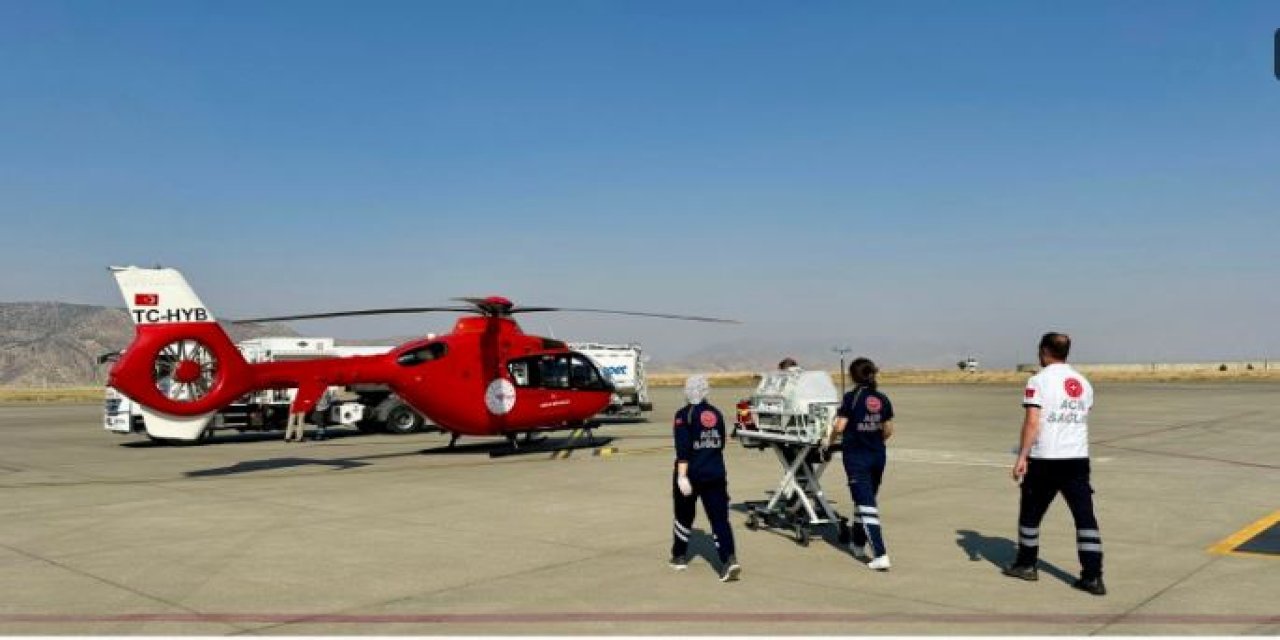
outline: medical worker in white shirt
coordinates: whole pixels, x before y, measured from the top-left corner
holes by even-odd
[[[1042,370],[1030,379],[1024,391],[1023,404],[1025,411],[1018,457],[1011,473],[1021,489],[1017,559],[1003,570],[1005,575],[1031,581],[1038,580],[1037,566],[1041,522],[1052,501],[1061,493],[1071,512],[1075,523],[1078,557],[1083,568],[1073,587],[1100,597],[1107,592],[1102,580],[1102,543],[1093,505],[1088,446],[1088,417],[1094,401],[1094,392],[1088,380],[1067,363],[1071,345],[1070,337],[1060,333],[1048,333],[1043,336],[1039,346],[1039,357]]]

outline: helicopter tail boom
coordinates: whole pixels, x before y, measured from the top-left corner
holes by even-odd
[[[309,412],[329,386],[388,382],[388,356],[356,356],[341,358],[342,366],[334,366],[333,358],[250,364],[178,270],[162,268],[111,267],[135,325],[135,338],[109,373],[109,384],[144,407],[149,432],[164,437],[155,430],[186,434],[201,427],[216,412],[250,392],[262,389],[298,388],[291,411]]]

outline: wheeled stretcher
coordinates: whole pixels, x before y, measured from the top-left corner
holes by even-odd
[[[777,458],[783,471],[780,481],[767,500],[747,501],[747,529],[771,528],[792,530],[799,545],[807,547],[815,528],[835,526],[840,540],[847,543],[849,536],[848,521],[836,512],[822,487],[821,479],[831,460],[823,455],[823,446],[831,431],[839,404],[836,387],[827,373],[796,370],[767,373],[751,398],[739,403],[734,434],[746,448],[771,450]]]

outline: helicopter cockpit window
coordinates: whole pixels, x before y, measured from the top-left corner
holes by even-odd
[[[513,361],[507,366],[514,384],[519,387],[528,387],[532,385],[529,362],[525,361]]]
[[[518,387],[529,387],[549,389],[606,390],[610,388],[608,381],[604,379],[599,370],[589,359],[582,355],[561,353],[527,357],[510,361],[507,366],[512,382]]]
[[[508,363],[508,371],[514,384],[519,387],[550,388],[568,388],[568,362],[562,356],[554,355],[534,356],[513,360]]]
[[[580,354],[571,354],[570,359],[570,380],[572,388],[582,390],[609,390],[609,384],[604,380],[596,366],[586,357]]]
[[[543,356],[539,358],[539,365],[542,387],[552,389],[570,389],[569,366],[569,360],[561,354],[556,356]]]
[[[419,348],[404,352],[397,357],[397,363],[402,366],[412,366],[439,359],[445,356],[447,352],[447,346],[441,342],[435,342]]]

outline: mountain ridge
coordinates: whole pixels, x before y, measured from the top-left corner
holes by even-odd
[[[0,302],[0,385],[18,387],[77,386],[100,384],[105,377],[106,367],[96,363],[100,355],[125,348],[134,337],[133,324],[125,308],[73,303],[38,301],[34,302]],[[287,325],[272,324],[254,325],[222,325],[234,341],[267,336],[297,336],[297,332]]]

